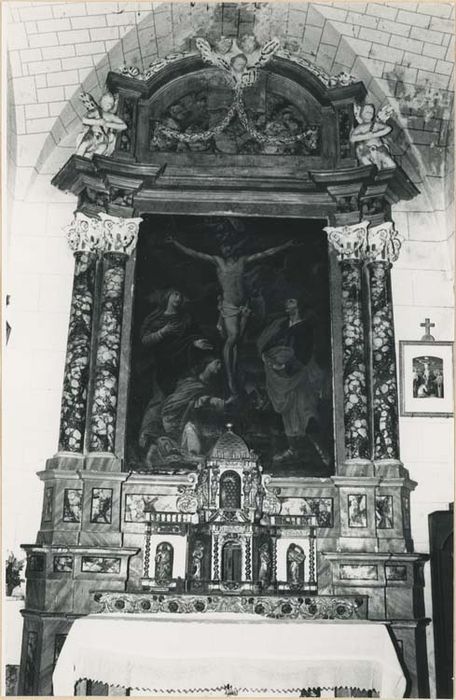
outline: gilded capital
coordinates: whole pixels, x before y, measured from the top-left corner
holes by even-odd
[[[403,239],[394,226],[394,222],[389,221],[376,226],[368,228],[366,256],[369,262],[384,262],[393,263],[398,259]]]
[[[362,260],[365,254],[367,242],[367,230],[369,223],[368,221],[363,221],[353,225],[348,225],[337,227],[328,226],[323,229],[328,235],[328,241],[330,245],[335,251],[339,261],[354,260]]]
[[[125,218],[112,216],[101,212],[98,215],[101,220],[101,226],[103,233],[103,253],[112,252],[123,253],[128,256],[132,253],[136,246],[138,236],[139,226],[143,219],[141,217],[133,218]]]
[[[64,231],[66,232],[69,246],[73,253],[83,252],[88,253],[95,253],[101,249],[102,245],[102,236],[101,223],[99,219],[87,216],[79,211],[75,212],[73,221],[68,226],[64,227]]]

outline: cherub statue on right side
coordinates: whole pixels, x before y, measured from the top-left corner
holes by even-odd
[[[381,109],[376,116],[373,104],[367,104],[363,106],[354,106],[355,117],[358,125],[353,128],[350,134],[350,142],[356,145],[356,155],[360,165],[376,165],[379,170],[397,167],[390,153],[388,146],[384,143],[383,138],[393,130],[386,122],[391,117],[393,110],[388,105]]]

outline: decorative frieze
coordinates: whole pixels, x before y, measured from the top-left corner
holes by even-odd
[[[212,595],[209,597],[203,596],[175,595],[159,596],[149,593],[140,593],[103,592],[95,594],[95,602],[102,608],[96,612],[113,613],[142,614],[146,613],[169,612],[183,614],[225,612],[248,613],[266,617],[298,619],[336,619],[340,620],[365,619],[367,615],[365,596],[325,596],[309,595],[305,597],[249,596],[239,596],[235,595],[225,596]]]
[[[337,227],[326,227],[329,244],[336,252],[341,267],[342,287],[342,310],[343,378],[345,432],[346,459],[368,459],[370,455],[368,424],[367,379],[362,301],[362,265],[366,248],[368,222],[364,221],[356,225]]]

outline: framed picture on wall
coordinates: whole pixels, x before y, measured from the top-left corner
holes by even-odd
[[[448,417],[453,415],[453,343],[445,341],[400,341],[399,345],[400,355],[400,412],[402,416]]]

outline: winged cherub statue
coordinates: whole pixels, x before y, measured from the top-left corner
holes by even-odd
[[[396,164],[391,155],[388,147],[384,142],[384,138],[393,130],[386,122],[393,114],[391,107],[387,106],[380,110],[376,116],[374,105],[370,104],[366,104],[363,106],[355,105],[354,110],[355,118],[358,123],[352,130],[350,134],[350,142],[355,144],[356,155],[360,165],[376,165],[379,170],[390,168],[396,168]]]
[[[118,95],[114,96],[111,92],[107,92],[101,97],[99,105],[89,93],[81,92],[81,100],[88,111],[82,121],[85,128],[79,136],[76,145],[76,155],[82,156],[91,159],[95,154],[99,155],[110,156],[114,150],[117,134],[127,129],[127,125],[116,113],[118,106]]]

